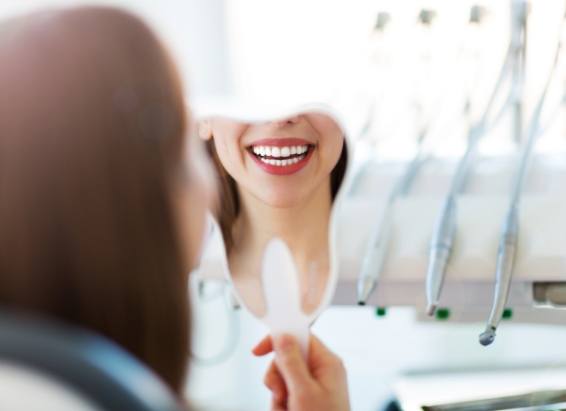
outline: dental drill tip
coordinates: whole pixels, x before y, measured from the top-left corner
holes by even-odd
[[[495,328],[491,326],[488,326],[484,332],[479,336],[479,341],[481,345],[486,346],[490,345],[494,341],[495,337]]]
[[[427,313],[427,315],[432,316],[435,314],[437,307],[437,305],[435,304],[429,304],[426,311]]]
[[[369,298],[372,294],[375,289],[376,285],[376,281],[372,278],[368,277],[363,277],[359,283],[358,288],[358,305],[365,305]]]

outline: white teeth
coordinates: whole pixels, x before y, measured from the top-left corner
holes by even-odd
[[[295,158],[281,160],[260,158],[261,161],[267,164],[281,167],[288,166],[295,164],[304,159],[305,155],[300,155],[302,156],[294,157]]]
[[[304,145],[302,146],[287,146],[283,147],[269,146],[253,146],[252,151],[257,155],[275,157],[288,157],[292,155],[302,154],[308,151],[308,145]]]
[[[252,152],[260,158],[264,163],[273,165],[284,166],[295,164],[302,160],[306,156],[304,155],[308,150],[308,145],[304,145],[300,146],[287,146],[283,147],[269,146],[252,146]],[[270,158],[263,158],[265,157],[272,157]],[[281,160],[277,159],[281,158]]]
[[[281,149],[278,147],[272,147],[271,150],[271,156],[276,158],[281,156]]]

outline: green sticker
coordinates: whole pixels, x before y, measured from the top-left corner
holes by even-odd
[[[436,312],[436,319],[439,320],[447,320],[450,316],[450,310],[447,308],[438,308]]]
[[[387,311],[388,310],[384,307],[377,307],[376,310],[376,314],[378,317],[382,317],[386,315]]]
[[[503,313],[502,318],[506,320],[509,319],[511,319],[513,315],[513,313],[512,309],[508,308],[506,308]]]

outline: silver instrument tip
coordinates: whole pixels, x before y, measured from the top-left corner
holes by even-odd
[[[372,278],[367,277],[363,277],[359,284],[358,289],[358,305],[365,305],[369,298],[372,294],[375,289],[376,281]]]
[[[490,345],[495,339],[495,333],[496,329],[495,328],[491,326],[487,326],[485,331],[479,336],[479,341],[481,345],[486,346]]]
[[[435,314],[437,308],[437,304],[429,304],[426,311],[427,313],[427,315],[432,316]]]

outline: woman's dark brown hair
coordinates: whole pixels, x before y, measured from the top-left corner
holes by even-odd
[[[227,254],[232,249],[234,244],[233,233],[233,226],[240,212],[240,204],[236,182],[223,167],[215,147],[213,137],[207,143],[207,151],[217,171],[219,179],[219,206],[216,215],[223,237]],[[330,182],[332,199],[334,199],[342,183],[346,170],[348,158],[347,145],[344,143],[339,159],[331,174],[331,178]]]
[[[177,230],[173,191],[181,179],[182,155],[187,120],[179,78],[166,52],[151,31],[138,19],[123,12],[107,8],[80,8],[71,10],[36,14],[15,19],[0,27],[0,308],[44,315],[95,330],[120,344],[156,371],[175,391],[180,392],[184,379],[189,347],[189,321],[186,268]]]

